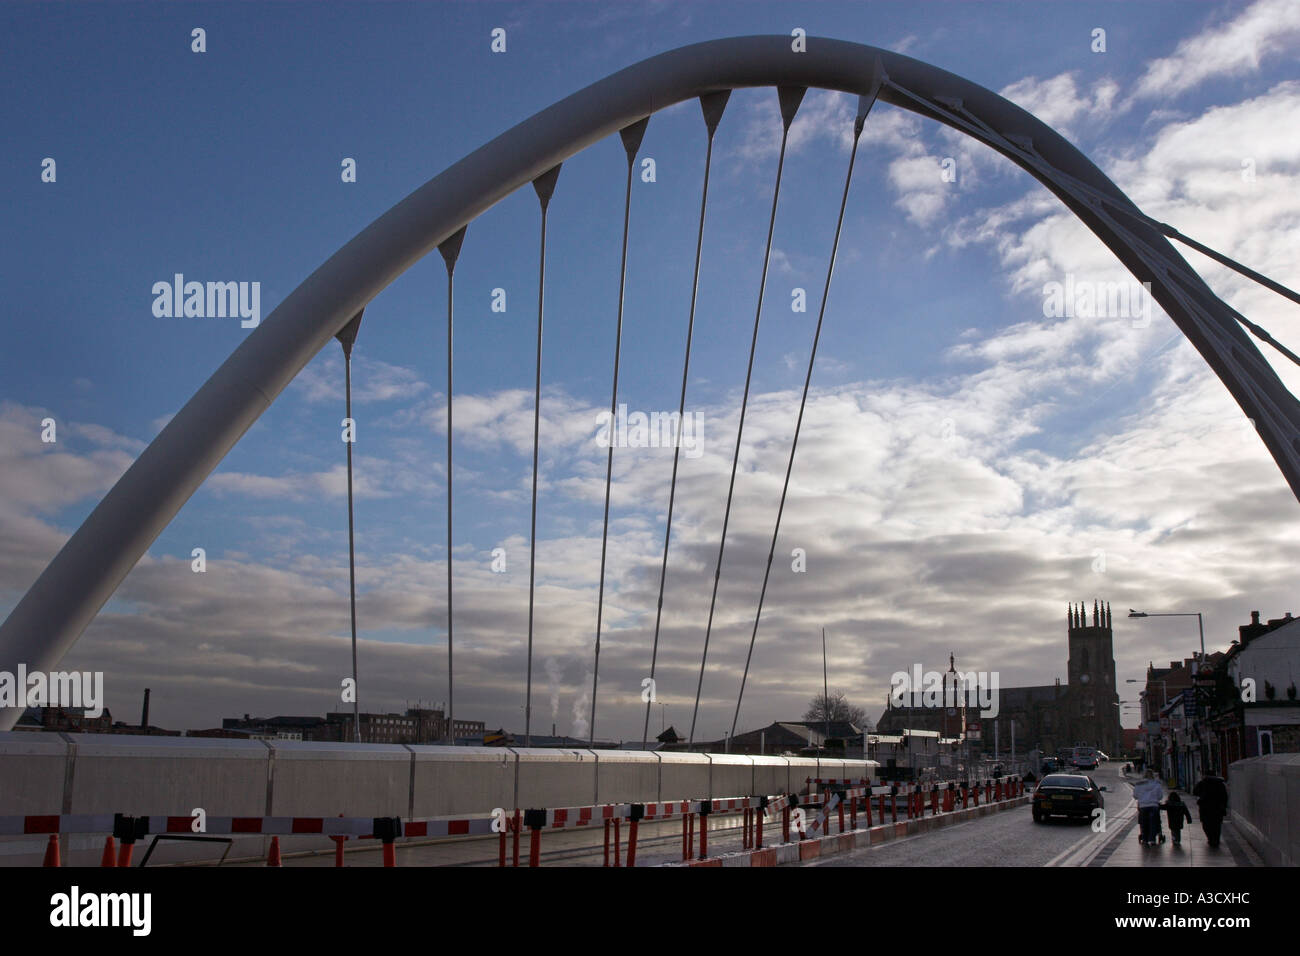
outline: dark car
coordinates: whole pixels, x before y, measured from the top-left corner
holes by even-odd
[[[1056,758],[1049,757],[1044,759],[1041,764],[1040,773],[1045,775],[1057,772],[1063,767]]]
[[[1034,791],[1031,809],[1034,822],[1040,823],[1052,816],[1061,816],[1088,819],[1092,818],[1094,810],[1104,806],[1101,788],[1088,775],[1078,774],[1054,773],[1044,777]]]

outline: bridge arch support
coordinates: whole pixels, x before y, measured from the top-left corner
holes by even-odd
[[[591,144],[672,104],[720,90],[767,86],[819,87],[859,95],[878,91],[878,99],[954,127],[989,145],[1038,179],[1102,240],[1140,282],[1150,282],[1153,296],[1205,359],[1251,419],[1290,486],[1300,498],[1300,408],[1224,304],[1118,188],[1076,148],[1035,117],[986,88],[923,62],[875,47],[809,36],[804,53],[793,51],[789,36],[757,36],[706,41],[651,57],[599,81],[525,120],[440,173],[374,221],[309,276],[256,328],[162,430],[67,542],[0,627],[0,670],[52,670],[153,541],[249,427],[321,348],[394,279],[499,200]],[[20,712],[0,709],[0,729],[11,729]]]

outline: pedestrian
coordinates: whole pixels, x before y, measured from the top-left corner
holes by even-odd
[[[1217,848],[1220,841],[1222,822],[1227,810],[1228,796],[1225,780],[1207,769],[1201,781],[1196,784],[1192,793],[1197,799],[1203,829],[1211,848]]]
[[[1157,778],[1153,769],[1148,769],[1143,780],[1133,787],[1133,796],[1138,802],[1139,813],[1140,843],[1144,845],[1154,845],[1160,830],[1160,807],[1165,797],[1164,788]]]
[[[1192,822],[1190,811],[1176,791],[1170,793],[1167,801],[1160,807],[1165,810],[1173,845],[1179,847],[1181,840],[1181,831],[1185,822]]]

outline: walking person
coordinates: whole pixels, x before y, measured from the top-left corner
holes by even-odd
[[[1192,817],[1186,804],[1182,802],[1180,795],[1175,791],[1170,793],[1167,801],[1161,805],[1161,809],[1165,810],[1173,845],[1177,847],[1181,845],[1181,831],[1185,822],[1192,823]]]
[[[1160,830],[1160,810],[1165,794],[1163,786],[1157,778],[1153,769],[1148,768],[1143,780],[1133,787],[1133,796],[1138,801],[1139,815],[1140,843],[1145,846],[1154,845]]]
[[[1228,796],[1225,781],[1208,769],[1201,781],[1196,784],[1192,793],[1198,800],[1198,807],[1204,832],[1211,848],[1217,848],[1220,841],[1222,822],[1227,810]]]

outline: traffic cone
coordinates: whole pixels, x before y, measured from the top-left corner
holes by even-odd
[[[114,840],[113,836],[109,835],[106,840],[100,866],[103,868],[111,868],[116,866],[116,858]]]
[[[57,834],[50,834],[45,853],[43,863],[43,867],[50,867],[57,868],[61,866],[60,857],[60,848]]]
[[[266,865],[269,867],[282,867],[281,854],[278,836],[272,836],[271,844]]]

